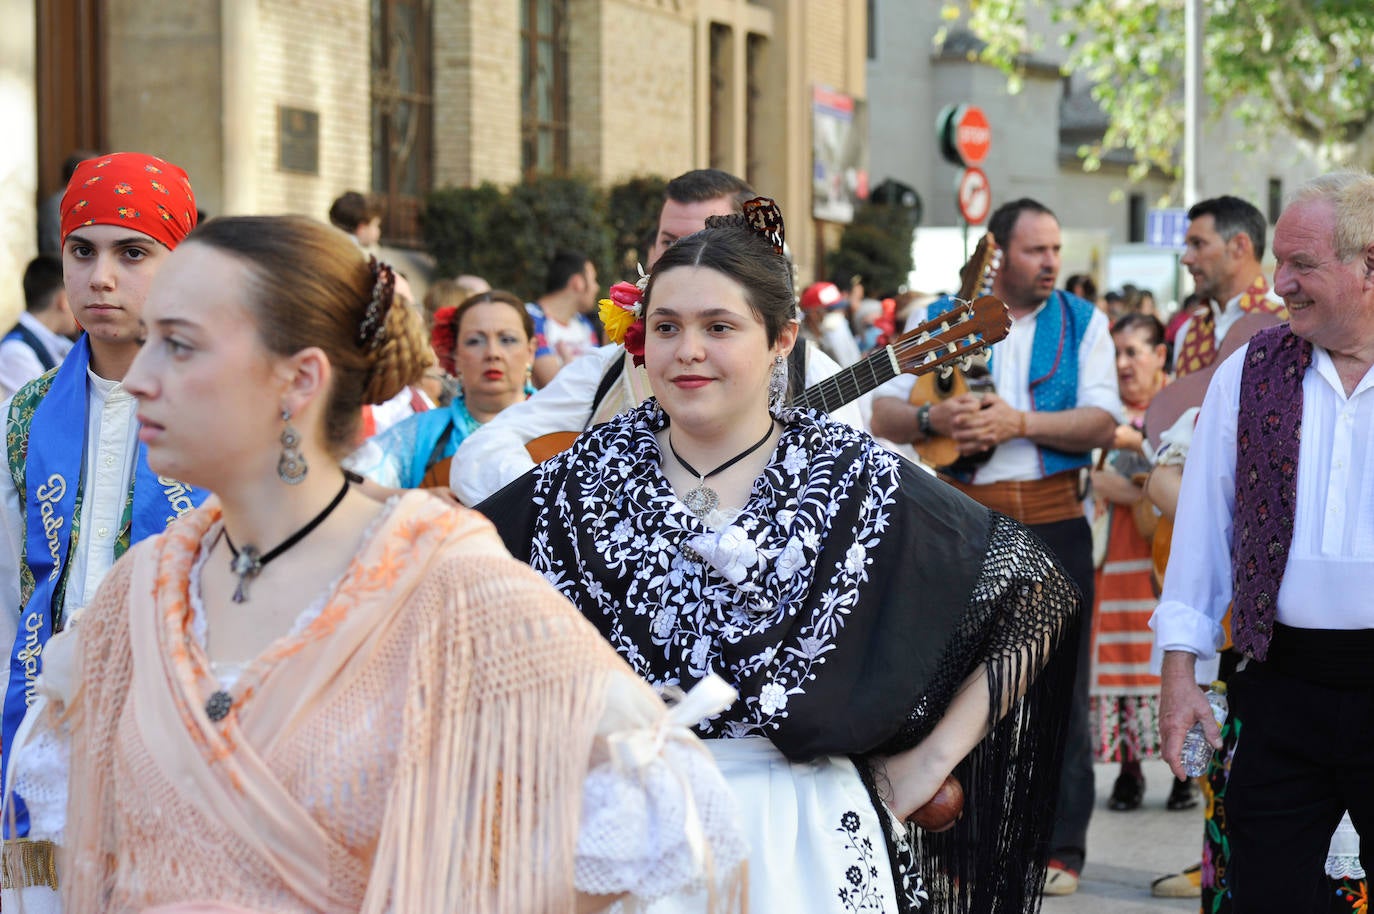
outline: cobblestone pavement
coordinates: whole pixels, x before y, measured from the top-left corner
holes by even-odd
[[[1042,914],[1151,914],[1199,910],[1198,899],[1161,899],[1150,896],[1150,881],[1196,863],[1201,854],[1202,820],[1201,805],[1187,811],[1169,811],[1164,807],[1173,777],[1162,761],[1149,761],[1143,764],[1147,789],[1142,807],[1130,812],[1113,812],[1105,805],[1118,769],[1115,764],[1095,766],[1098,801],[1090,824],[1088,858],[1078,892],[1070,896],[1044,898]]]

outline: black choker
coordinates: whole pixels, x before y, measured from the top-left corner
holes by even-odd
[[[715,490],[705,485],[705,480],[720,473],[733,466],[759,449],[770,439],[774,430],[771,418],[764,436],[751,446],[705,474],[699,472],[678,454],[672,443],[670,431],[667,437],[670,451],[679,464],[690,473],[698,478],[698,485],[683,496],[683,502],[690,511],[699,518],[704,518],[719,506],[719,496]]]
[[[346,477],[343,485],[331,502],[318,514],[306,524],[280,544],[265,554],[260,554],[253,545],[245,545],[242,550],[236,548],[225,527],[223,534],[233,557],[229,569],[238,576],[238,585],[232,598],[233,602],[242,603],[248,599],[247,586],[250,581],[258,576],[266,565],[298,543],[323,522],[340,504],[349,490],[350,482]]]

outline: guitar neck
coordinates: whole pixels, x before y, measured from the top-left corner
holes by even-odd
[[[880,386],[900,374],[897,358],[890,345],[875,350],[860,361],[808,387],[792,405],[804,409],[817,409],[828,413],[838,409]]]

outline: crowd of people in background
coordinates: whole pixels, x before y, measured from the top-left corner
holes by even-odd
[[[1196,288],[1178,304],[1131,284],[1106,292],[1086,273],[1060,279],[1060,222],[1040,200],[1010,200],[990,216],[987,236],[1002,256],[989,288],[1008,310],[1010,331],[956,388],[857,373],[864,358],[957,304],[954,294],[868,288],[858,274],[795,285],[781,210],[737,177],[707,168],[671,180],[639,274],[613,282],[551,226],[532,301],[472,275],[426,278],[385,264],[381,208],[370,194],[344,192],[326,217],[203,217],[183,170],[151,155],[75,156],[65,192],[39,209],[44,248],[24,272],[25,311],[0,343],[8,472],[0,480],[0,639],[10,656],[3,720],[5,896],[35,910],[601,910],[628,900],[654,910],[1035,911],[1041,896],[1075,893],[1087,862],[1095,761],[1120,765],[1107,804],[1121,814],[1142,806],[1146,758],[1171,762],[1170,811],[1207,806],[1201,863],[1155,882],[1159,896],[1201,896],[1204,911],[1355,909],[1366,893],[1357,825],[1368,824],[1370,788],[1348,772],[1324,785],[1329,757],[1289,761],[1275,731],[1302,718],[1298,699],[1368,701],[1368,676],[1325,671],[1323,657],[1356,658],[1374,621],[1362,606],[1328,613],[1279,588],[1285,565],[1253,572],[1260,546],[1231,544],[1227,516],[1245,530],[1284,510],[1299,580],[1338,596],[1349,565],[1374,558],[1365,525],[1341,515],[1313,534],[1313,500],[1340,499],[1346,469],[1309,450],[1307,432],[1248,405],[1282,383],[1333,452],[1364,454],[1374,284],[1374,191],[1367,176],[1319,180],[1304,188],[1275,231],[1273,286],[1262,268],[1268,225],[1252,205],[1228,195],[1193,206],[1182,261]],[[1184,730],[1198,721],[1219,749],[1205,778],[1187,778],[1176,762]],[[1237,719],[1214,727],[1198,687],[1220,678],[1238,687]],[[1286,766],[1295,813],[1275,832],[1263,766]],[[1240,720],[1270,740],[1236,783]],[[1294,483],[1301,437],[1304,473],[1320,463],[1329,492]],[[1257,509],[1235,486],[1296,493]],[[1335,709],[1323,719],[1328,748],[1352,713]],[[1355,317],[1318,280],[1335,275]],[[1203,462],[1224,491],[1182,470]],[[1296,835],[1301,861],[1274,850]],[[826,382],[843,402],[809,399]],[[1204,393],[1215,373],[1231,400]]]

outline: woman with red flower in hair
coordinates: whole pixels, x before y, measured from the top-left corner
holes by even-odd
[[[415,414],[367,441],[345,461],[346,467],[385,487],[404,488],[448,487],[449,463],[458,446],[466,437],[505,408],[534,393],[530,381],[535,349],[534,324],[522,301],[510,293],[497,290],[472,295],[446,315],[443,308],[436,315],[434,339],[451,338],[452,364],[460,389],[446,407]]]

